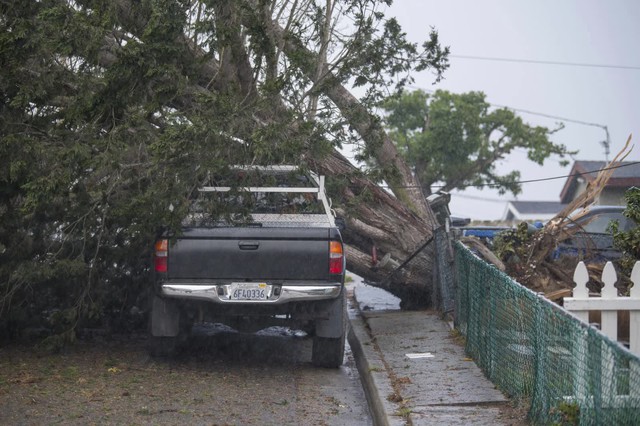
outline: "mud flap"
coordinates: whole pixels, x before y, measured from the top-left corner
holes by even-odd
[[[316,336],[326,338],[339,338],[345,335],[347,318],[346,309],[346,292],[343,287],[341,294],[334,300],[327,304],[327,308],[322,317],[315,320],[315,332]]]
[[[176,337],[180,332],[180,309],[174,301],[154,296],[152,304],[150,332],[152,336],[157,336]]]

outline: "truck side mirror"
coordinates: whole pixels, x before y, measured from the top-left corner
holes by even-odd
[[[341,231],[343,231],[347,228],[345,219],[340,217],[336,217],[335,220],[335,224],[337,228]]]

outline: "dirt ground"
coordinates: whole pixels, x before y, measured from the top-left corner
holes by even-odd
[[[308,341],[291,337],[261,339],[259,335],[246,340],[238,335],[224,338],[228,341],[216,351],[210,351],[209,345],[220,343],[201,339],[190,344],[189,353],[172,360],[154,360],[147,355],[144,337],[107,341],[80,342],[63,353],[51,354],[23,346],[0,347],[0,424],[205,424],[209,425],[262,424],[298,424],[321,425],[346,424],[367,425],[371,423],[358,376],[347,379],[354,383],[344,384],[344,376],[350,374],[348,366],[338,369],[317,369],[306,360]],[[274,352],[274,347],[277,351],[275,357],[260,356],[267,352]],[[247,357],[247,351],[258,355]],[[240,348],[231,352],[230,347]]]

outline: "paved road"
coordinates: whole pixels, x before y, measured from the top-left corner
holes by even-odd
[[[176,362],[224,364],[228,375],[238,377],[225,389],[218,389],[215,393],[225,395],[232,405],[225,410],[231,417],[225,420],[232,424],[285,424],[332,425],[373,425],[366,399],[351,351],[347,344],[344,365],[338,369],[315,368],[311,363],[311,338],[298,331],[275,327],[253,334],[205,332],[196,329],[191,343],[189,355],[178,358]]]
[[[0,347],[0,424],[197,424],[241,425],[283,424],[370,426],[373,422],[352,352],[347,344],[344,366],[338,369],[315,368],[311,363],[311,338],[298,331],[275,327],[255,334],[241,334],[221,325],[208,324],[195,326],[186,349],[173,360],[154,360],[147,355],[144,338],[100,339],[84,341],[62,353],[48,354],[25,347]],[[398,303],[386,292],[371,294],[371,309],[392,308]],[[357,281],[348,285],[350,293],[358,285]],[[350,309],[350,316],[356,315],[355,309]]]
[[[121,341],[86,341],[61,354],[48,354],[21,347],[0,347],[0,424],[32,425],[47,424],[77,424],[260,425],[373,425],[351,350],[347,351],[345,365],[339,369],[316,368],[311,363],[311,338],[288,330],[275,328],[255,335],[230,332],[219,326],[208,325],[195,327],[195,336],[190,340],[187,350],[172,360],[155,360],[148,357],[143,339],[125,339]]]

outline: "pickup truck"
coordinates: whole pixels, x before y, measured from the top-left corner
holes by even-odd
[[[171,355],[187,338],[195,322],[221,323],[243,332],[253,332],[272,326],[283,326],[303,330],[313,336],[312,361],[314,365],[333,368],[343,363],[347,318],[344,282],[346,265],[341,234],[325,192],[324,177],[312,173],[302,174],[294,166],[236,167],[237,177],[232,185],[225,182],[200,188],[181,230],[176,236],[164,232],[155,243],[154,275],[155,289],[151,305],[150,324],[150,349],[153,356]]]
[[[613,222],[617,222],[619,231],[629,231],[639,226],[634,220],[624,215],[625,206],[611,205],[591,205],[586,210],[581,209],[574,211],[568,218],[573,223],[569,226],[579,227],[578,231],[569,238],[560,241],[552,254],[552,258],[556,259],[562,256],[577,257],[583,260],[594,263],[604,263],[608,261],[616,261],[622,256],[622,252],[614,245],[613,233],[609,227]]]

